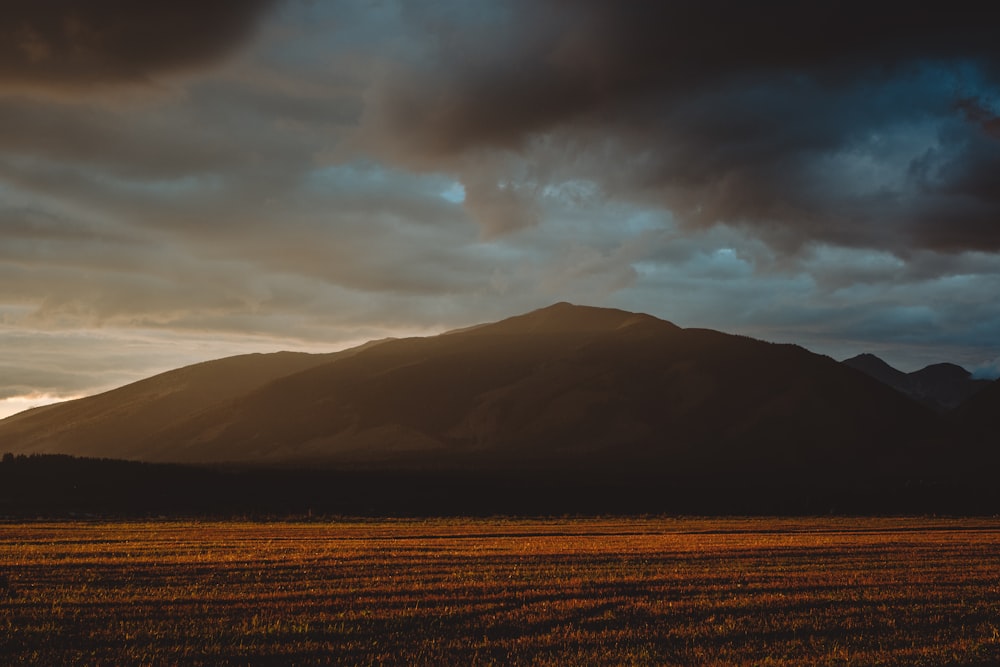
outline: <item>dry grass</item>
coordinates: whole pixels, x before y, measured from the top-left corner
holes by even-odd
[[[523,521],[500,519],[313,523],[37,523],[0,525],[0,663],[5,664],[589,664],[1000,664],[1000,520],[856,519],[643,519]]]

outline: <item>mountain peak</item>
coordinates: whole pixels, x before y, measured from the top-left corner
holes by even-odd
[[[845,360],[842,363],[855,367],[862,364],[870,366],[878,366],[888,368],[893,370],[897,370],[875,354],[869,353],[862,353]]]
[[[971,373],[961,366],[951,363],[937,363],[925,367],[911,374],[911,376],[918,377],[932,377],[938,379],[943,379],[959,381],[963,381],[971,377]]]
[[[612,331],[635,324],[657,322],[672,328],[678,328],[671,323],[643,313],[636,313],[617,309],[578,305],[567,302],[558,302],[549,306],[508,318],[492,324],[480,327],[480,331],[488,331],[494,333],[595,333]]]
[[[863,353],[842,362],[843,364],[862,372],[874,378],[899,390],[903,391],[907,381],[907,375],[892,366],[874,354],[868,353]]]

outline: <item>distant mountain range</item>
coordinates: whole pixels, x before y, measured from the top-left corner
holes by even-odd
[[[561,303],[523,315],[431,337],[386,340],[327,355],[282,353],[232,357],[175,370],[92,397],[37,408],[0,421],[0,452],[23,454],[53,453],[154,462],[206,463],[419,472],[532,470],[593,477],[643,475],[695,484],[704,479],[719,487],[756,479],[761,484],[791,480],[798,484],[865,484],[887,479],[899,484],[994,467],[997,458],[992,439],[1000,412],[1000,384],[970,379],[965,370],[945,363],[905,375],[869,354],[840,363],[793,345],[780,345],[703,329],[684,329],[648,315]]]
[[[992,383],[987,380],[973,378],[970,372],[960,366],[949,363],[941,363],[930,365],[918,371],[907,373],[897,370],[875,355],[866,353],[847,359],[843,363],[863,372],[914,399],[940,412],[944,412],[955,409]]]

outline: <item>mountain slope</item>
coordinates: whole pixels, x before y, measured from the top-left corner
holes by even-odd
[[[873,354],[862,354],[843,361],[845,365],[855,368],[939,412],[946,412],[956,408],[989,384],[986,380],[974,379],[968,371],[958,365],[947,363],[934,364],[907,374],[894,368]]]
[[[143,458],[143,451],[137,448],[139,442],[162,430],[199,412],[223,403],[282,376],[299,372],[312,366],[328,362],[335,355],[313,355],[302,353],[280,352],[271,354],[247,354],[196,364],[164,373],[97,395],[29,410],[0,421],[0,450],[21,453],[58,453],[87,456]]]
[[[178,462],[312,463],[405,469],[543,469],[640,472],[653,474],[731,476],[854,477],[887,473],[906,475],[932,467],[943,425],[932,413],[889,388],[830,359],[791,345],[777,345],[708,330],[684,329],[650,316],[615,310],[558,304],[524,315],[427,338],[393,340],[324,359],[302,360],[303,368],[198,404],[156,412],[157,401],[145,402],[143,419],[127,419],[114,396],[104,395],[107,407],[97,415],[77,402],[52,406],[33,420],[0,421],[0,448],[17,452],[46,443],[95,455]],[[59,439],[40,437],[81,412],[94,415],[85,428],[59,432]],[[124,398],[138,394],[138,383],[119,390]]]

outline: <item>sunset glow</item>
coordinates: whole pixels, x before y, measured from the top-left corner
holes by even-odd
[[[22,411],[55,403],[76,399],[82,397],[78,395],[60,396],[55,396],[44,394],[31,394],[24,396],[16,396],[0,399],[0,419],[17,413]]]

